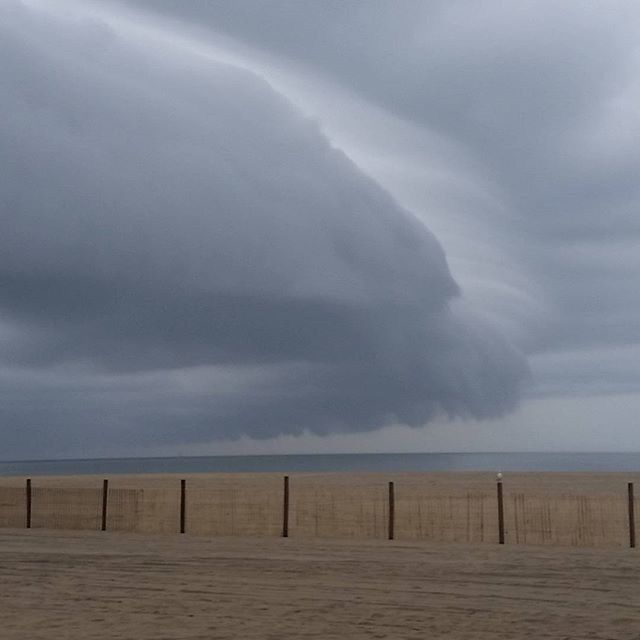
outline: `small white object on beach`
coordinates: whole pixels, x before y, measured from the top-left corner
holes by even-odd
[[[498,482],[502,481],[503,475],[501,472],[498,472],[496,477]]]

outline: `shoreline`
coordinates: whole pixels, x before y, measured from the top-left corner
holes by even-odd
[[[450,472],[576,472],[581,473],[640,472],[640,453],[619,452],[615,453],[546,453],[524,452],[499,453],[495,452],[473,453],[446,453],[306,454],[160,457],[83,459],[0,462],[0,477],[12,475],[24,475],[28,476],[92,474],[225,473],[280,472],[286,469],[289,473],[383,472],[390,473],[415,472],[425,473]]]

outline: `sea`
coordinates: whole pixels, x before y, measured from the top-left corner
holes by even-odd
[[[333,454],[221,456],[191,457],[115,458],[0,461],[0,476],[26,476],[49,475],[176,473],[190,474],[194,473],[235,472],[241,473],[258,472],[425,472],[480,471],[506,472],[511,471],[560,472],[640,472],[640,452],[622,453],[549,453],[515,452],[451,453],[349,453]]]

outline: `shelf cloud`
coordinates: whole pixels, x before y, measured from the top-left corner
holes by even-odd
[[[72,451],[96,451],[114,439],[137,446],[200,442],[244,436],[266,438],[285,433],[367,431],[391,424],[422,425],[441,415],[483,418],[500,415],[514,407],[529,370],[525,358],[497,328],[465,306],[451,303],[461,295],[440,243],[427,227],[330,141],[319,126],[256,72],[203,56],[165,40],[133,38],[118,22],[76,7],[8,1],[0,7],[0,307],[0,422],[9,457]]]

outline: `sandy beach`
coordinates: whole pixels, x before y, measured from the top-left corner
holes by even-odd
[[[289,536],[297,538],[386,539],[389,513],[388,482],[395,483],[395,535],[398,540],[495,544],[498,540],[498,516],[495,475],[491,473],[305,473],[290,475]],[[623,548],[629,546],[628,481],[636,484],[635,514],[640,515],[640,473],[509,473],[503,478],[506,544]],[[186,532],[204,536],[235,536],[278,537],[282,531],[283,513],[283,473],[229,473],[186,475]],[[109,479],[107,530],[127,533],[174,534],[179,532],[181,475],[116,475]],[[32,528],[94,530],[101,528],[102,480],[101,476],[33,477]],[[20,477],[0,477],[0,528],[18,528],[25,525],[25,479]]]
[[[269,538],[262,539],[149,536],[127,534],[5,530],[0,533],[0,625],[3,640],[67,639],[82,640],[113,638],[144,640],[174,639],[193,640],[312,638],[363,638],[484,640],[488,639],[637,640],[640,636],[639,560],[636,552],[542,547],[407,543],[382,541],[317,541]]]
[[[0,478],[0,633],[2,640],[122,638],[135,640],[158,639],[394,638],[511,639],[526,638],[640,640],[640,562],[637,549],[629,549],[625,505],[627,480],[640,484],[640,474],[510,474],[504,478],[507,545],[497,545],[495,475],[484,473],[444,474],[299,474],[291,476],[290,538],[281,538],[283,474],[206,474],[187,476],[187,536],[178,533],[180,475],[113,476],[110,480],[108,532],[98,532],[102,478],[95,476],[33,478],[33,529],[21,528],[24,515],[24,478]],[[388,480],[396,486],[396,541],[387,541]]]

